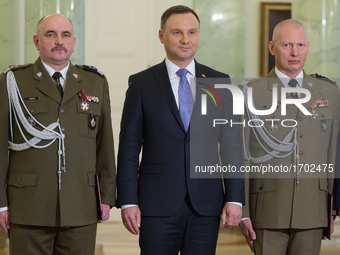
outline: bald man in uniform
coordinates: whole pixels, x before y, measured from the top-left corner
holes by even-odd
[[[323,237],[323,229],[328,225],[327,204],[328,193],[332,193],[333,187],[333,178],[337,139],[339,124],[339,88],[327,79],[317,79],[305,73],[303,69],[309,48],[309,44],[305,30],[302,24],[297,21],[290,19],[280,23],[275,27],[272,40],[269,44],[269,50],[275,58],[275,66],[268,75],[244,83],[244,91],[252,87],[255,110],[270,110],[274,104],[272,95],[277,91],[278,95],[277,104],[272,113],[259,116],[246,114],[246,120],[257,118],[265,124],[260,128],[253,128],[246,124],[244,131],[245,152],[246,164],[252,167],[275,167],[287,170],[287,173],[279,172],[272,174],[250,174],[246,204],[243,213],[244,218],[240,225],[242,232],[245,236],[252,251],[259,255],[315,255],[320,253],[321,241]],[[284,105],[281,97],[282,89],[289,89],[290,93],[286,93],[286,99],[292,99],[305,101],[300,109],[294,104]],[[309,100],[305,99],[309,92],[311,96]],[[303,113],[304,107],[310,115]],[[287,109],[286,114],[282,113],[283,108]]]
[[[0,168],[0,226],[10,238],[10,253],[14,255],[47,255],[94,254],[97,224],[109,218],[110,209],[115,203],[115,167],[108,84],[105,76],[93,67],[74,65],[69,61],[76,42],[71,21],[60,14],[52,14],[41,19],[38,24],[37,33],[33,38],[36,47],[39,52],[39,57],[34,64],[9,67],[0,77],[0,93],[2,97],[0,104],[0,157],[2,161]],[[99,180],[102,208],[102,217],[98,211],[97,180]]]

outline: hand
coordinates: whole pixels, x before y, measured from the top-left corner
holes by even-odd
[[[102,220],[99,220],[98,223],[102,223],[107,220],[109,219],[110,215],[110,205],[104,204],[102,204]]]
[[[334,218],[335,217],[331,216],[330,229],[331,234],[333,234],[334,230]],[[322,238],[324,240],[328,239],[327,238],[327,237],[323,235]]]
[[[227,228],[233,228],[231,227],[236,226],[240,223],[242,216],[242,208],[240,205],[229,203],[227,203],[223,208],[222,210],[221,219],[223,225]]]
[[[122,220],[124,225],[127,229],[129,231],[133,234],[138,235],[140,231],[139,231],[141,220],[141,214],[140,210],[138,206],[131,206],[133,207],[129,207],[122,210],[121,213]]]
[[[8,230],[10,229],[9,212],[7,209],[6,211],[0,212],[0,228],[4,231],[8,238]]]
[[[245,237],[248,244],[252,252],[255,252],[254,243],[255,238],[256,240],[256,234],[254,230],[253,231],[252,223],[250,218],[244,220],[243,219],[239,225],[240,229],[242,233]]]

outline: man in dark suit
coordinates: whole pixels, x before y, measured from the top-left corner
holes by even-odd
[[[108,84],[104,75],[92,67],[72,65],[69,60],[76,42],[71,21],[62,15],[52,14],[41,19],[38,24],[37,35],[34,36],[34,42],[40,56],[34,64],[10,67],[0,77],[0,93],[3,99],[0,103],[0,156],[1,160],[0,171],[0,226],[10,238],[10,253],[14,255],[31,254],[47,255],[94,254],[98,216],[96,189],[96,172],[99,177],[103,207],[101,221],[109,218],[110,209],[115,203],[115,167]],[[11,108],[7,96],[10,91]],[[22,102],[17,98],[21,96]]]
[[[235,226],[240,222],[244,200],[244,185],[242,179],[221,179],[221,175],[216,179],[190,178],[190,156],[192,149],[192,121],[189,126],[191,112],[186,112],[195,94],[199,94],[195,87],[188,84],[189,78],[211,77],[223,79],[224,83],[230,83],[229,76],[197,63],[193,58],[198,48],[199,36],[199,19],[194,11],[184,6],[173,6],[162,14],[159,38],[166,50],[166,59],[161,63],[130,77],[122,116],[118,160],[117,185],[117,205],[122,207],[122,219],[125,226],[131,233],[140,235],[141,254],[170,255],[185,254],[206,255],[215,254],[220,214],[223,223],[227,227]],[[220,145],[220,155],[223,162],[239,168],[243,164],[240,127],[217,129],[213,132],[203,132],[212,128],[212,122],[202,122],[197,125],[196,134],[201,130],[203,135],[207,134],[211,142],[215,143],[214,150],[216,154],[211,160],[216,163],[218,144]],[[222,102],[226,105],[224,115],[237,121],[232,115],[232,94],[221,93]],[[139,162],[139,154],[143,147],[141,162]],[[199,110],[195,107],[192,119]],[[195,106],[200,103],[197,95]],[[185,85],[188,89],[184,92]]]

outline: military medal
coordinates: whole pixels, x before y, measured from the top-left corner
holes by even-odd
[[[83,101],[81,104],[81,108],[83,111],[87,111],[89,108],[89,104],[87,102]]]
[[[327,99],[325,98],[321,98],[323,99],[315,99],[313,103],[310,106],[313,111],[315,108],[328,107],[329,105],[329,103]]]
[[[94,130],[96,127],[96,117],[91,115],[89,115],[88,118],[88,126],[90,130]]]
[[[94,96],[89,96],[85,94],[84,90],[80,90],[78,93],[80,100],[90,102],[99,103],[99,98]]]

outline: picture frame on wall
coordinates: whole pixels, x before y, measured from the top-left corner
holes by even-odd
[[[283,20],[291,18],[291,2],[260,2],[260,44],[259,71],[260,76],[266,75],[275,65],[275,61],[274,57],[270,54],[268,46],[272,38],[273,30],[276,25]]]

